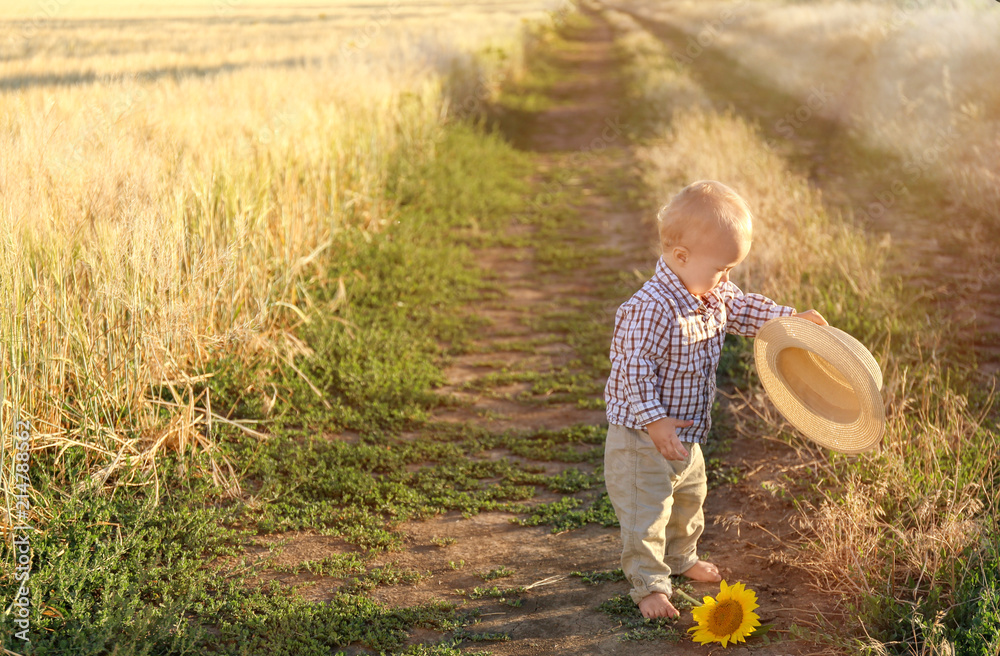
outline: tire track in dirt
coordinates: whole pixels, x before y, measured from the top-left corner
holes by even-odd
[[[569,427],[577,424],[606,425],[604,411],[557,404],[541,405],[519,398],[524,382],[484,392],[467,386],[501,366],[513,370],[551,371],[573,359],[572,348],[532,329],[530,319],[570,298],[602,298],[592,282],[600,271],[651,271],[658,255],[654,224],[610,194],[606,181],[621,180],[634,167],[624,137],[606,138],[609,121],[618,121],[621,92],[616,78],[609,27],[597,21],[591,28],[563,28],[566,46],[558,51],[554,63],[566,76],[551,91],[553,107],[522,119],[512,140],[525,150],[535,151],[541,174],[583,161],[579,175],[565,182],[590,233],[609,249],[594,267],[571,276],[545,273],[534,249],[494,248],[479,252],[481,265],[497,275],[508,295],[469,309],[490,320],[472,353],[455,358],[445,372],[449,384],[439,392],[462,399],[464,406],[436,412],[436,420],[473,423],[495,431]],[[380,587],[372,596],[395,607],[444,599],[481,610],[481,622],[466,631],[507,634],[509,641],[463,645],[463,651],[487,650],[495,655],[576,654],[714,654],[683,636],[677,643],[654,640],[622,642],[622,624],[596,609],[601,603],[629,589],[623,581],[586,586],[572,571],[612,570],[620,565],[619,529],[593,525],[556,535],[547,527],[518,527],[508,513],[483,513],[466,519],[454,513],[398,527],[406,536],[406,550],[384,558],[431,575],[415,586]],[[725,653],[788,656],[828,653],[811,642],[789,639],[789,625],[809,626],[818,612],[833,618],[832,602],[813,590],[810,576],[793,565],[786,545],[801,536],[792,525],[796,512],[790,503],[765,490],[766,484],[780,489],[785,471],[810,464],[811,456],[777,441],[758,441],[737,435],[713,466],[721,471],[739,472],[738,482],[711,489],[706,507],[707,528],[701,546],[730,582],[742,581],[759,593],[762,622],[774,622],[773,644],[728,649]],[[516,608],[494,600],[471,600],[455,591],[491,586],[533,586],[522,595],[523,604]],[[604,302],[601,318],[609,338],[615,310],[625,297]],[[515,571],[514,575],[485,584],[477,574],[503,566]],[[547,347],[528,352],[504,345],[540,337]],[[724,400],[732,424],[747,410]],[[694,584],[698,596],[718,593],[717,584]],[[682,634],[693,624],[688,611],[676,625]],[[538,463],[551,474],[570,465]],[[553,501],[563,496],[543,492],[536,501]],[[505,458],[511,456],[499,451],[483,457]],[[414,640],[433,640],[431,632]]]

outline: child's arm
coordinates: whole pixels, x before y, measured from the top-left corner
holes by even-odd
[[[753,293],[745,294],[730,282],[723,292],[723,298],[727,307],[727,319],[726,332],[747,337],[754,337],[764,323],[773,318],[784,316],[792,316],[796,312],[795,308],[780,305],[763,295]]]
[[[730,333],[741,335],[747,337],[754,337],[764,323],[773,318],[783,316],[795,316],[800,317],[822,326],[829,324],[814,308],[797,314],[795,308],[780,305],[769,298],[760,294],[753,293],[745,294],[734,284],[729,282],[722,291],[721,297],[726,304],[728,317],[726,330]]]
[[[660,350],[667,339],[671,319],[657,303],[645,302],[619,308],[612,346],[612,358],[620,359],[624,399],[630,407],[630,411],[639,425],[646,426],[667,416],[661,402],[660,391],[661,384],[659,366]]]

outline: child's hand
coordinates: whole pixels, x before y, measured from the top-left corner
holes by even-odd
[[[653,422],[645,427],[657,450],[668,460],[685,460],[689,454],[680,441],[677,434],[677,429],[688,427],[694,424],[694,420],[681,420],[667,417]]]
[[[815,310],[811,309],[804,312],[794,314],[793,316],[806,319],[821,326],[825,326],[829,325],[826,319],[819,313]]]

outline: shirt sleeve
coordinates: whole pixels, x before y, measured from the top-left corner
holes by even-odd
[[[795,312],[795,308],[780,305],[763,295],[754,293],[745,294],[734,284],[730,282],[727,286],[723,298],[727,308],[727,322],[726,329],[728,333],[749,337],[754,337],[762,326],[770,319],[783,316],[792,316]]]
[[[672,322],[669,315],[659,303],[649,302],[636,305],[628,309],[623,317],[621,346],[624,357],[624,384],[626,397],[638,424],[645,426],[669,415],[661,403],[660,392],[662,385],[657,354],[662,352]]]

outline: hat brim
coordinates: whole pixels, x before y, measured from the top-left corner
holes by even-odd
[[[805,319],[794,317],[781,317],[768,321],[758,332],[754,344],[755,365],[763,387],[778,411],[805,437],[823,446],[842,453],[855,454],[870,450],[881,440],[885,426],[885,411],[881,394],[882,378],[880,368],[871,353],[858,341],[846,333],[830,326],[820,326]]]

